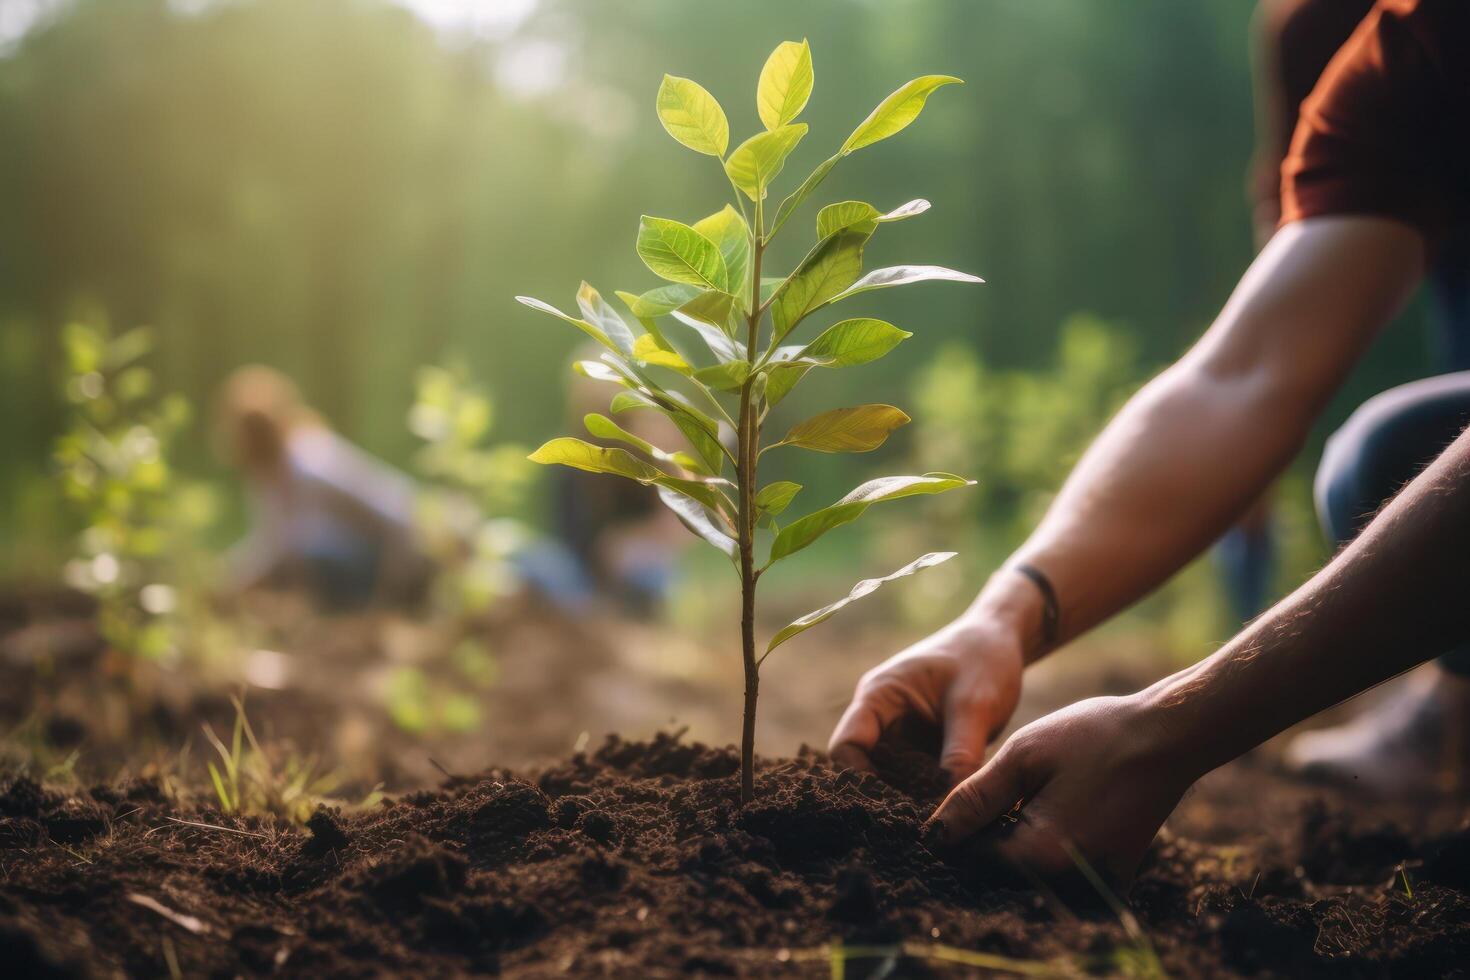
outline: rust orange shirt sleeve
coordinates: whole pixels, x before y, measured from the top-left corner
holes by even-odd
[[[1304,102],[1289,152],[1282,166],[1282,224],[1312,216],[1331,214],[1369,214],[1395,218],[1419,228],[1431,241],[1439,240],[1450,225],[1465,220],[1470,179],[1466,149],[1470,110],[1465,62],[1470,58],[1470,0],[1380,0],[1328,65],[1311,95]]]

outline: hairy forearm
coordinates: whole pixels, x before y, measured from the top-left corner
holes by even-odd
[[[1182,754],[1201,774],[1250,749],[1293,724],[1435,656],[1470,634],[1470,607],[1463,596],[1470,568],[1470,433],[1466,432],[1383,510],[1365,530],[1324,569],[1208,659],[1157,684],[1143,695]]]

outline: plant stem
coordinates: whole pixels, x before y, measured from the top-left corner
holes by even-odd
[[[754,553],[756,474],[760,431],[759,408],[751,392],[755,377],[749,377],[741,387],[739,423],[737,434],[738,446],[737,480],[739,493],[737,539],[740,555],[742,606],[742,648],[745,683],[741,754],[741,801],[748,804],[753,798],[754,741],[759,681],[759,667],[755,654],[755,593],[759,573],[755,565]],[[759,337],[761,268],[764,249],[761,204],[757,200],[753,238],[750,312],[747,317],[747,359],[754,363]]]

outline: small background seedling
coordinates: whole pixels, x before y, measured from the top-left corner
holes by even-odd
[[[783,525],[784,514],[802,488],[789,480],[758,483],[758,465],[766,453],[788,446],[827,454],[876,450],[910,416],[890,404],[866,404],[828,410],[798,423],[775,442],[762,439],[768,415],[810,371],[858,366],[879,359],[912,334],[880,319],[861,317],[836,322],[805,343],[785,343],[807,318],[834,304],[876,289],[929,280],[981,282],[973,276],[935,265],[900,265],[863,272],[863,249],[880,226],[927,212],[928,201],[913,200],[885,212],[861,200],[830,203],[816,214],[816,242],[790,273],[768,278],[763,267],[770,243],[840,161],[852,153],[896,134],[915,120],[933,91],[961,80],[940,74],[914,78],[887,97],[774,210],[768,208],[769,188],[809,127],[797,121],[815,84],[809,43],[788,41],[776,46],[760,73],[755,102],[764,129],[729,151],[729,125],[723,108],[709,92],[691,79],[665,75],[656,97],[657,114],[667,132],[684,146],[721,162],[735,201],[692,224],[643,215],[635,248],[646,267],[669,283],[639,294],[617,292],[641,330],[636,329],[586,281],[577,293],[578,317],[526,296],[519,302],[572,324],[605,348],[599,359],[576,362],[577,372],[622,388],[609,405],[611,414],[648,410],[663,413],[688,440],[685,450],[659,448],[601,413],[583,419],[589,434],[604,443],[622,443],[633,451],[568,437],[550,440],[530,459],[621,476],[649,486],[692,532],[727,556],[739,574],[745,694],[741,778],[742,800],[753,797],[753,752],[760,665],[775,648],[885,584],[954,557],[952,551],[926,554],[887,576],[860,581],[845,597],[798,618],[776,633],[758,656],[754,633],[757,581],[772,565],[803,550],[829,531],[858,519],[873,504],[910,496],[941,493],[973,482],[949,473],[886,477],[866,482],[832,504]],[[754,555],[758,527],[773,535],[764,563]]]

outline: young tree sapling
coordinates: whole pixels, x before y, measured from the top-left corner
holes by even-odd
[[[876,450],[909,416],[889,404],[868,404],[825,411],[792,427],[779,441],[762,443],[766,416],[810,370],[847,367],[875,361],[912,334],[882,320],[859,317],[835,323],[806,344],[783,344],[806,318],[831,305],[871,290],[928,280],[980,283],[977,277],[934,265],[901,265],[862,273],[863,250],[879,225],[919,215],[930,207],[920,199],[886,212],[858,200],[822,206],[816,217],[816,243],[789,274],[767,278],[762,267],[773,238],[843,157],[904,130],[919,114],[933,91],[961,80],[940,74],[917,77],[888,96],[771,214],[766,207],[769,187],[809,127],[794,121],[808,102],[814,78],[809,44],[787,40],[772,52],[759,77],[756,100],[763,129],[727,154],[730,127],[714,96],[689,79],[665,75],[657,93],[656,110],[665,130],[682,145],[721,161],[736,202],[690,225],[669,218],[642,217],[635,250],[650,270],[669,283],[640,294],[617,293],[643,331],[639,332],[585,281],[577,295],[579,317],[527,296],[519,302],[573,324],[606,349],[597,361],[578,361],[575,371],[623,388],[611,401],[611,414],[648,409],[664,413],[687,438],[689,448],[669,453],[597,413],[583,420],[592,437],[629,446],[634,452],[568,437],[549,440],[530,459],[621,476],[656,488],[659,497],[693,533],[726,554],[739,574],[745,691],[741,780],[742,801],[753,797],[753,752],[760,665],[776,647],[884,584],[954,557],[952,551],[927,554],[889,575],[859,582],[846,597],[797,619],[774,635],[757,657],[755,635],[755,591],[762,573],[878,503],[908,496],[945,492],[974,482],[946,472],[868,480],[835,503],[782,526],[778,521],[802,487],[790,481],[757,482],[757,467],[766,452],[788,446],[826,453]],[[758,526],[774,535],[764,565],[754,555]],[[666,330],[665,316],[690,333]]]

